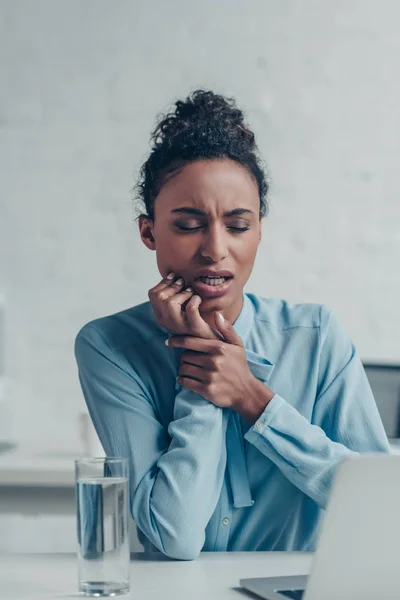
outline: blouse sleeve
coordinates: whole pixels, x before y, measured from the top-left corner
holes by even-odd
[[[326,504],[337,466],[344,458],[352,454],[368,452],[389,452],[389,444],[371,389],[358,353],[348,336],[330,310],[321,306],[321,347],[319,367],[319,383],[311,423],[279,394],[275,394],[261,416],[246,434],[245,438],[277,465],[280,470],[290,481],[324,508]]]
[[[80,331],[75,341],[75,352],[83,394],[96,431],[107,455],[128,457],[130,467],[130,506],[132,515],[140,529],[150,542],[167,555],[174,558],[191,560],[198,555],[204,544],[206,526],[217,504],[223,481],[226,459],[226,451],[224,442],[226,425],[223,410],[183,387],[175,398],[174,419],[167,429],[161,424],[149,394],[138,375],[132,370],[127,371],[121,365],[117,354],[93,325],[89,324]]]

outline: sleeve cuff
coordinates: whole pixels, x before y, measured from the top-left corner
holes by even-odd
[[[275,393],[270,401],[259,418],[254,424],[246,433],[244,437],[249,441],[256,435],[262,435],[265,429],[271,422],[275,415],[285,403],[285,401],[282,397]]]

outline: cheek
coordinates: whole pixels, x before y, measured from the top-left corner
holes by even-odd
[[[240,279],[246,281],[252,271],[254,264],[258,248],[258,244],[253,241],[249,241],[242,247],[240,252],[235,255],[235,261],[239,268],[238,271],[241,275]]]
[[[238,254],[240,262],[244,263],[253,262],[257,253],[258,247],[259,246],[258,242],[258,238],[252,237],[252,238],[245,240],[241,246],[239,254]]]
[[[187,263],[193,253],[193,240],[192,242],[187,238],[181,238],[177,236],[166,235],[157,237],[156,251],[157,263],[159,267],[167,266],[173,268],[178,271],[182,269]]]
[[[193,246],[188,239],[181,238],[177,236],[168,236],[168,235],[161,238],[161,241],[157,243],[157,250],[162,254],[167,255],[171,255],[182,256],[182,253],[187,256],[189,254],[191,245]]]

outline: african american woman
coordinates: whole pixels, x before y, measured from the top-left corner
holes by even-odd
[[[262,220],[268,212],[268,185],[253,134],[234,100],[200,89],[175,104],[175,110],[161,119],[153,134],[151,153],[143,166],[137,188],[143,208],[138,220],[141,239],[149,250],[155,251],[161,279],[148,293],[149,301],[85,324],[76,338],[75,351],[83,393],[95,428],[107,456],[128,456],[130,467],[129,507],[145,551],[160,551],[172,558],[192,560],[202,551],[312,551],[315,547],[317,534],[338,464],[346,457],[356,453],[389,451],[388,441],[358,351],[330,309],[326,305],[290,302],[243,292],[252,270],[262,235]]]

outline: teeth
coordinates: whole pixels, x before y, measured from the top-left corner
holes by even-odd
[[[225,282],[226,278],[222,277],[211,277],[213,278],[207,277],[200,277],[200,280],[204,282],[208,285],[214,286],[223,284]]]

